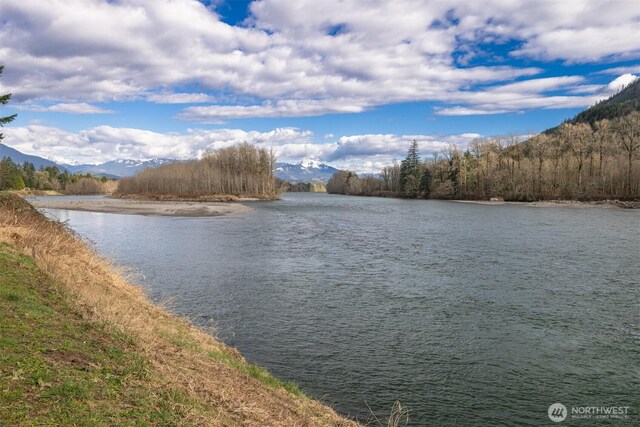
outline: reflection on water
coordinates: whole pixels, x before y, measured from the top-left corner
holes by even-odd
[[[614,209],[538,208],[512,205],[486,206],[438,201],[418,201],[292,193],[279,202],[253,203],[253,212],[222,218],[169,218],[50,210],[96,244],[100,251],[143,275],[140,279],[155,302],[172,298],[172,308],[201,325],[216,324],[219,338],[238,348],[248,360],[264,365],[279,377],[297,382],[305,392],[330,404],[343,413],[366,421],[370,415],[367,403],[379,417],[387,414],[396,399],[411,409],[411,425],[538,425],[546,422],[549,404],[627,406],[637,415],[639,342],[640,212]]]

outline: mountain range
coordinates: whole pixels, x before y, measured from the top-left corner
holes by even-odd
[[[9,157],[16,163],[21,164],[26,161],[32,163],[36,168],[57,166],[61,171],[65,169],[70,173],[84,174],[89,173],[95,176],[102,176],[113,179],[132,176],[147,168],[154,168],[179,161],[174,159],[162,158],[147,160],[120,159],[98,164],[85,164],[75,165],[61,164],[37,156],[27,155],[6,145],[0,143],[0,158]],[[277,178],[293,183],[326,183],[329,179],[338,169],[314,160],[306,159],[298,163],[277,163],[274,171]]]
[[[340,171],[333,167],[314,160],[305,159],[300,162],[295,164],[287,163],[277,163],[274,171],[277,178],[293,183],[326,183],[334,173]]]
[[[119,159],[95,165],[90,164],[72,165],[60,165],[61,168],[65,168],[71,173],[89,173],[95,176],[105,176],[109,178],[118,178],[132,176],[147,168],[155,168],[167,164],[176,162],[178,160],[163,158],[155,158],[157,159],[145,160]]]

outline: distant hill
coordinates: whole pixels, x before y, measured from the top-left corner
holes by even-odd
[[[604,119],[610,120],[618,117],[625,116],[633,111],[640,111],[640,77],[616,94],[605,100],[601,101],[579,113],[573,118],[566,121],[573,124],[584,123],[594,124],[597,121]],[[559,125],[542,132],[547,134],[555,131],[562,125]]]
[[[339,170],[333,167],[314,160],[306,159],[298,163],[293,164],[289,163],[276,163],[275,176],[280,179],[293,183],[327,183],[333,174]]]
[[[33,163],[36,168],[52,166],[58,167],[61,171],[66,169],[69,173],[88,174],[115,179],[132,176],[147,168],[154,168],[179,161],[174,159],[162,158],[147,160],[119,159],[99,164],[84,164],[76,165],[60,164],[37,156],[27,155],[0,143],[0,158],[8,156],[16,163],[21,164],[26,161]],[[277,178],[293,183],[326,183],[338,169],[314,160],[306,159],[298,163],[276,163],[275,174]]]
[[[175,163],[177,159],[157,158],[149,160],[139,160],[125,159],[115,160],[95,165],[90,164],[72,165],[62,165],[71,173],[89,173],[96,176],[101,176],[114,177],[118,178],[132,176],[147,168],[155,168],[166,164]]]
[[[13,162],[20,164],[27,162],[32,163],[37,170],[43,167],[57,167],[61,171],[66,170],[70,173],[75,173],[82,174],[89,173],[95,176],[103,176],[108,178],[115,179],[134,175],[146,168],[153,168],[161,166],[165,164],[177,162],[173,159],[160,158],[148,160],[135,160],[127,159],[115,160],[99,164],[86,164],[76,165],[60,164],[53,161],[36,156],[26,154],[0,143],[0,158],[7,157],[11,158]]]
[[[103,176],[127,177],[132,176],[147,168],[155,168],[167,164],[178,162],[174,159],[160,158],[145,161],[128,159],[122,160],[116,160],[96,165],[84,164],[86,165],[64,165],[71,173],[91,173],[92,175]],[[277,163],[275,171],[276,177],[289,182],[296,183],[326,183],[328,180],[338,169],[332,167],[313,160],[304,160],[296,164],[284,163]]]
[[[640,111],[640,79],[637,79],[616,94],[605,100],[600,102],[584,111],[578,114],[575,118],[570,121],[573,123],[593,123],[599,120],[606,119],[612,119],[617,117],[624,116],[635,110]]]
[[[29,155],[19,152],[19,151],[0,143],[0,159],[6,157],[11,158],[13,162],[21,165],[25,162],[29,162],[33,164],[35,168],[56,166],[60,168],[60,166],[54,162],[37,156]]]

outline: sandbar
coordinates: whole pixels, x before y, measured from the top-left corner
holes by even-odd
[[[168,201],[148,201],[110,198],[82,200],[61,200],[56,197],[41,197],[29,198],[29,202],[37,208],[71,210],[108,213],[163,216],[192,217],[204,217],[230,215],[249,211],[253,209],[237,202],[228,203],[224,202],[190,202]]]

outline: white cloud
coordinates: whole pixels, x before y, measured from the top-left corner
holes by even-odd
[[[465,0],[437,1],[398,0],[393,2],[264,0],[251,4],[252,15],[244,27],[228,26],[209,8],[194,0],[49,0],[45,8],[39,0],[1,0],[0,5],[0,62],[6,65],[2,88],[14,93],[14,100],[71,104],[138,99],[167,103],[211,102],[221,94],[248,97],[259,100],[253,105],[215,105],[189,108],[179,117],[204,122],[217,122],[232,118],[302,116],[358,111],[389,103],[427,100],[447,102],[474,85],[506,83],[541,72],[538,68],[505,65],[458,68],[453,53],[479,51],[481,43],[521,42],[510,55],[543,61],[588,62],[617,59],[634,59],[640,56],[636,33],[640,11],[633,1],[598,2],[581,0],[531,2],[526,0],[469,2]],[[533,89],[523,85],[511,88],[517,101],[526,100]],[[172,93],[191,84],[199,88],[197,93]],[[340,32],[332,35],[330,30],[340,28]]]
[[[185,160],[201,156],[206,151],[215,150],[246,142],[265,148],[274,150],[280,161],[296,162],[306,158],[315,159],[358,172],[379,172],[380,168],[403,158],[412,140],[418,141],[421,153],[425,158],[441,151],[452,143],[464,149],[478,134],[464,134],[444,136],[377,134],[343,136],[332,142],[314,143],[312,132],[293,128],[279,128],[264,132],[235,129],[223,129],[211,130],[193,129],[183,133],[160,133],[142,129],[100,126],[74,133],[48,126],[32,124],[27,126],[3,129],[6,144],[24,153],[52,159],[58,162],[71,164],[84,163],[99,163],[116,159],[148,159],[161,157]]]
[[[224,122],[224,120],[257,117],[272,117],[313,116],[331,113],[349,113],[360,112],[364,110],[364,106],[339,100],[308,101],[288,100],[284,100],[274,103],[269,102],[259,105],[241,106],[243,105],[209,106],[188,107],[176,116],[177,118],[204,123],[216,124]]]
[[[627,22],[621,22],[614,26],[607,25],[600,27],[570,28],[553,28],[549,32],[537,34],[530,38],[522,49],[514,53],[514,55],[546,60],[560,59],[570,63],[575,62],[593,62],[608,57],[614,57],[619,60],[637,58],[640,51],[637,22],[631,21]],[[638,14],[638,7],[635,5],[636,19]]]
[[[404,157],[411,141],[416,140],[423,154],[431,154],[440,152],[447,144],[454,144],[464,147],[472,140],[480,135],[472,134],[451,135],[438,137],[430,135],[405,135],[383,134],[367,134],[362,135],[344,136],[338,139],[336,150],[326,160],[344,159],[351,158],[365,158],[368,156],[386,156],[392,159],[400,159]]]
[[[538,93],[551,90],[556,90],[570,86],[572,86],[585,80],[583,76],[561,76],[559,77],[543,78],[526,80],[513,83],[506,84],[493,88],[492,91],[496,93],[512,93],[525,94]]]
[[[524,43],[511,54],[515,56],[546,61],[560,60],[569,63],[585,63],[604,60],[637,58],[640,53],[640,47],[637,42],[637,23],[640,16],[640,11],[635,0],[598,1],[588,0],[540,1],[515,0],[507,2],[500,0],[490,0],[481,2],[468,2],[452,6],[461,22],[458,27],[461,32],[460,38],[466,38],[472,43],[484,40],[519,40]]]
[[[87,103],[60,103],[49,106],[45,106],[32,104],[20,104],[15,106],[16,109],[21,110],[41,112],[52,112],[76,114],[109,114],[114,113],[114,111],[95,106]]]
[[[146,101],[162,104],[183,104],[198,103],[213,102],[215,101],[215,97],[202,93],[157,93],[146,96]]]
[[[455,145],[462,149],[466,149],[468,145],[472,140],[481,136],[475,133],[460,134],[436,136],[432,135],[410,135],[376,134],[354,135],[340,137],[332,148],[322,157],[316,157],[322,161],[328,162],[339,168],[346,169],[359,173],[379,173],[381,169],[405,158],[408,148],[413,140],[417,141],[422,158],[427,159],[439,154],[451,145]]]
[[[435,114],[446,116],[455,116],[478,115],[485,115],[500,114],[511,113],[515,110],[503,110],[492,108],[488,109],[470,108],[458,106],[453,107],[437,109]]]
[[[14,127],[2,129],[5,136],[4,143],[22,152],[68,163],[98,163],[122,158],[145,159],[166,157],[184,160],[198,157],[207,150],[215,150],[244,142],[248,142],[267,148],[272,147],[285,153],[293,152],[291,145],[312,147],[311,132],[290,128],[279,128],[267,132],[247,131],[236,129],[202,130],[190,130],[185,133],[162,133],[141,129],[100,126],[74,133],[54,127],[34,124],[22,127]]]
[[[625,66],[609,68],[601,71],[600,74],[610,74],[614,75],[633,74],[637,75],[640,74],[640,65],[633,65],[631,66]]]
[[[450,102],[465,104],[456,106],[436,109],[436,114],[452,116],[500,114],[514,112],[521,112],[528,109],[545,109],[578,108],[588,107],[599,101],[612,95],[634,80],[636,76],[628,74],[619,77],[605,85],[586,85],[578,84],[585,79],[577,76],[568,76],[552,78],[536,79],[490,87],[481,91],[473,91],[459,92],[450,95]],[[566,90],[567,95],[547,94],[560,89]]]

